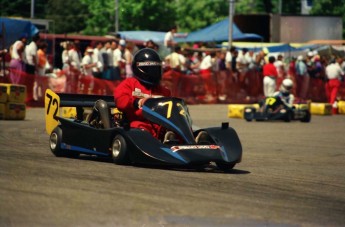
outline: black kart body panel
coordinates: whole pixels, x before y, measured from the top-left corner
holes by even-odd
[[[206,164],[210,162],[217,162],[233,164],[241,162],[242,156],[242,147],[236,131],[230,127],[213,127],[193,131],[191,126],[192,122],[186,106],[182,99],[174,98],[156,98],[147,100],[144,105],[143,110],[144,117],[173,131],[178,135],[179,141],[170,144],[165,144],[155,138],[148,132],[144,130],[133,128],[114,127],[109,129],[97,128],[84,121],[77,119],[69,119],[58,117],[59,123],[62,133],[61,149],[85,154],[110,157],[112,156],[112,143],[115,136],[119,134],[125,138],[128,148],[129,159],[131,163],[154,165],[182,166],[198,164]],[[201,130],[206,131],[211,139],[210,144],[196,144],[195,137]]]

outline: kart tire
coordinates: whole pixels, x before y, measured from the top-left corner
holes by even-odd
[[[78,158],[79,156],[79,152],[67,150],[61,148],[62,134],[62,130],[60,127],[56,127],[52,132],[50,136],[49,143],[50,148],[53,154],[57,157],[63,157]]]
[[[310,122],[311,118],[311,115],[309,111],[304,112],[307,114],[299,121],[307,123]]]
[[[225,172],[227,172],[233,169],[236,163],[228,163],[220,162],[216,162],[217,167],[221,170]]]
[[[285,122],[289,122],[293,119],[293,115],[291,111],[288,111],[284,119]]]
[[[62,149],[61,148],[62,135],[62,131],[60,127],[56,127],[52,132],[49,139],[49,145],[52,153],[57,157],[62,157],[66,156],[66,150]]]
[[[114,163],[116,164],[123,165],[128,164],[128,156],[127,147],[127,143],[123,136],[121,135],[116,135],[113,140],[111,148],[111,155]]]
[[[253,116],[252,115],[250,116],[245,116],[245,120],[248,122],[251,122],[253,120]]]

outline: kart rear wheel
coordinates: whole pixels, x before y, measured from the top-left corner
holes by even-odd
[[[114,139],[113,140],[111,149],[113,162],[116,164],[125,165],[123,164],[128,164],[128,158],[127,145],[126,141],[122,135],[116,135]]]
[[[293,113],[290,111],[288,111],[285,117],[284,121],[286,122],[290,122],[293,118]]]
[[[299,121],[303,122],[307,122],[306,123],[310,122],[311,118],[311,115],[309,111],[307,111],[309,110],[305,111],[305,116]]]
[[[62,130],[60,127],[56,127],[52,132],[50,136],[49,143],[50,148],[53,154],[57,157],[68,157],[75,158],[79,157],[79,153],[74,151],[69,151],[61,148],[62,134]]]
[[[220,162],[216,162],[217,167],[221,170],[225,172],[229,171],[233,169],[236,163],[228,163]]]

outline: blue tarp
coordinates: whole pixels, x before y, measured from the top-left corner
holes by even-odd
[[[164,39],[166,32],[152,31],[119,31],[121,32],[117,32],[121,35],[121,37],[128,40],[132,40],[145,42],[149,40],[151,40],[157,43],[162,42],[164,42]]]
[[[229,22],[228,18],[209,26],[203,29],[189,33],[186,38],[175,38],[175,41],[180,42],[219,42],[228,40]],[[144,42],[150,40],[150,39],[157,43],[163,43],[166,32],[152,31],[121,31],[117,33],[119,33],[124,39],[140,41]],[[233,23],[233,40],[238,40],[251,39],[262,40],[263,38],[262,36],[255,34],[246,33],[242,33],[237,26]]]
[[[14,19],[4,18],[0,17],[0,31],[1,37],[5,38],[0,40],[0,47],[4,48],[8,48],[17,40],[22,36],[25,35],[29,38],[33,36],[39,32],[39,31],[36,26],[35,26],[29,21]]]
[[[200,30],[189,33],[187,37],[183,39],[179,39],[180,42],[217,42],[226,41],[228,40],[229,26],[229,20],[228,18],[221,21],[204,28]],[[261,36],[256,34],[242,33],[239,29],[234,23],[233,26],[233,40],[237,40],[252,39],[261,40],[264,38]]]

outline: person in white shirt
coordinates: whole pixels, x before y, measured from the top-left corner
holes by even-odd
[[[75,69],[80,70],[80,66],[81,64],[79,54],[77,50],[77,48],[74,42],[72,42],[71,44],[71,48],[72,49],[68,50],[68,56],[71,66],[73,66]]]
[[[11,83],[15,84],[19,84],[21,77],[22,72],[25,71],[25,47],[27,39],[27,35],[22,35],[19,40],[18,40],[14,43],[10,49],[11,60],[10,63],[9,67],[10,71],[10,77]]]
[[[329,65],[326,67],[325,72],[327,77],[326,90],[326,94],[329,99],[329,103],[332,104],[332,113],[335,114],[337,113],[337,95],[341,84],[341,80],[343,80],[344,75],[344,71],[342,70],[340,66],[343,60],[340,58],[336,58],[338,59],[332,59]]]
[[[176,71],[185,72],[186,70],[185,63],[186,65],[186,58],[181,53],[181,48],[180,46],[176,46],[173,52],[165,57],[165,61],[168,66],[172,69]]]
[[[81,63],[84,75],[92,75],[92,69],[98,65],[92,61],[93,49],[90,47],[88,47],[85,52],[85,54],[82,60],[82,63]]]
[[[284,77],[285,73],[285,68],[283,60],[283,55],[279,54],[277,57],[277,59],[274,63],[275,68],[276,67],[278,74],[278,78],[280,78]]]
[[[99,79],[102,78],[103,69],[104,63],[103,58],[101,54],[101,50],[103,47],[103,43],[101,41],[97,41],[95,44],[93,55],[93,62],[94,62],[98,65],[95,67],[93,67],[93,73],[94,77],[99,78]]]
[[[122,64],[123,66],[125,61],[123,57],[124,50],[126,46],[126,43],[124,39],[120,40],[118,45],[116,49],[114,50],[113,55],[113,62],[115,70],[115,80],[121,80],[122,76],[122,70],[123,72]]]
[[[164,46],[168,48],[170,51],[171,53],[174,49],[174,47],[176,44],[174,40],[174,35],[177,31],[177,26],[173,26],[165,35],[164,42]]]
[[[27,62],[26,67],[26,72],[29,74],[34,75],[36,71],[37,67],[37,52],[38,48],[37,47],[37,43],[39,40],[40,39],[38,34],[34,36],[33,35],[32,40],[29,45],[26,46],[25,51],[26,58]]]

